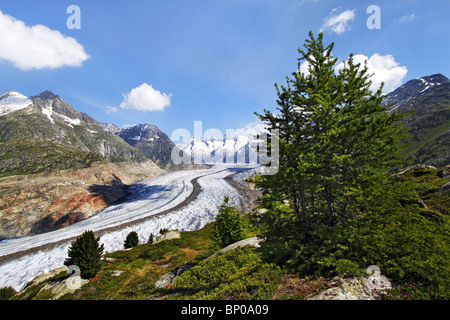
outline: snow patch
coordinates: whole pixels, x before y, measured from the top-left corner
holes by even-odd
[[[66,116],[62,115],[58,113],[56,113],[58,116],[62,118],[67,125],[73,128],[73,125],[79,125],[81,124],[81,120],[79,119],[73,119]]]
[[[0,116],[23,109],[27,107],[33,103],[32,100],[25,96],[15,91],[10,91],[0,95]]]
[[[53,118],[52,117],[53,111],[52,106],[50,106],[42,108],[42,113],[54,124],[55,122]]]

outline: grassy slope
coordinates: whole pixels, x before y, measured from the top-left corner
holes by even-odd
[[[0,142],[0,177],[12,175],[34,174],[48,171],[61,170],[69,168],[83,168],[88,167],[93,163],[103,163],[107,161],[100,156],[94,153],[81,151],[77,149],[66,146],[49,141],[28,139],[20,139],[4,142]]]

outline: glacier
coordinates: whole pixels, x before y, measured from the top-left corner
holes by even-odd
[[[9,91],[0,95],[0,116],[23,109],[27,107],[33,103],[29,98],[15,91]]]
[[[224,178],[233,173],[239,172],[233,179],[245,179],[255,170],[255,166],[249,165],[215,165],[208,169],[191,170],[172,172],[149,179],[144,180],[137,184],[130,200],[107,208],[92,217],[59,230],[21,238],[4,240],[0,242],[0,257],[26,250],[30,252],[0,265],[0,287],[12,286],[15,290],[20,290],[30,281],[39,275],[63,266],[71,240],[87,230],[100,231],[108,228],[114,231],[108,231],[100,236],[100,242],[104,245],[105,253],[124,249],[123,245],[127,234],[133,230],[137,233],[141,243],[146,243],[150,233],[158,235],[161,228],[184,231],[198,230],[215,219],[224,196],[229,196],[231,205],[241,207],[239,194]],[[201,190],[196,199],[183,207],[163,215],[157,215],[163,211],[172,208],[181,203],[192,193],[194,187],[191,181],[197,177]],[[132,224],[137,220],[142,222]]]

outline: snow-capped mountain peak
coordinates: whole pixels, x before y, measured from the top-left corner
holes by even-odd
[[[27,97],[16,91],[9,91],[0,95],[0,116],[6,115],[6,114],[23,109],[27,107],[33,103],[32,100]]]
[[[184,140],[177,144],[178,148],[190,156],[195,162],[208,163],[238,163],[253,164],[258,163],[259,159],[256,153],[256,147],[257,141],[250,136],[244,135],[238,135],[228,134],[223,137],[210,137],[201,139],[192,137],[192,138]]]

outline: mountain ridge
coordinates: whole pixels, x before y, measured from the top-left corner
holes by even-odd
[[[404,141],[407,145],[404,151],[406,155],[413,157],[416,164],[422,163],[438,167],[442,167],[450,163],[450,80],[445,76],[439,73],[428,76],[425,76],[418,79],[412,79],[388,94],[383,103],[385,106],[392,105],[390,112],[399,111],[402,113],[414,112],[403,120],[404,127],[410,127],[409,132],[412,136]]]
[[[128,127],[124,129],[113,124],[105,123],[101,123],[103,129],[115,134],[121,138],[131,146],[139,150],[148,158],[163,168],[170,167],[172,163],[171,157],[172,149],[176,146],[165,133],[159,129],[156,125],[144,123]]]
[[[36,96],[26,97],[16,91],[10,91],[0,96],[0,107],[2,112],[0,118],[0,144],[16,140],[19,145],[22,140],[34,141],[36,145],[40,144],[44,141],[49,141],[72,149],[95,154],[109,161],[145,161],[149,160],[139,151],[128,144],[119,137],[104,130],[97,121],[85,113],[80,112],[67,102],[52,92],[47,90]],[[4,149],[0,156],[0,162],[3,168],[14,170],[24,164],[20,160],[20,154],[14,154]],[[55,158],[55,169],[64,169],[68,168],[63,165]],[[39,173],[39,163],[36,163],[35,169],[32,173]],[[90,162],[84,165],[90,166]],[[7,175],[7,170],[3,173]],[[29,161],[33,161],[32,157]]]

